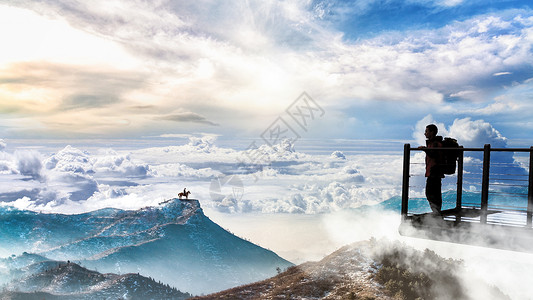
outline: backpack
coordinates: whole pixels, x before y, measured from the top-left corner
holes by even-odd
[[[442,153],[441,169],[444,174],[454,174],[456,170],[456,165],[460,152],[459,150],[443,150]],[[449,137],[445,137],[442,142],[442,147],[447,148],[458,148],[459,145],[456,139]]]

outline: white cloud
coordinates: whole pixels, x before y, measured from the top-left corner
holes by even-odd
[[[343,152],[341,151],[335,151],[329,156],[332,158],[336,158],[338,159],[345,160],[346,158]]]
[[[0,33],[4,40],[4,45],[0,62],[0,66],[18,61],[39,61],[46,60],[77,64],[98,64],[128,67],[134,67],[138,66],[135,59],[126,51],[109,39],[74,28],[62,18],[53,19],[27,9],[17,8],[0,4],[0,18],[5,26],[1,26]],[[40,51],[34,51],[37,47]]]
[[[75,202],[84,201],[90,198],[96,193],[100,192],[100,188],[105,188],[109,195],[127,195],[121,184],[136,186],[131,180],[149,177],[153,175],[148,164],[131,159],[130,154],[120,154],[113,150],[105,149],[94,155],[71,146],[67,146],[56,153],[46,157],[34,150],[30,151],[25,150],[17,151],[12,155],[0,151],[0,169],[3,174],[19,174],[25,176],[30,176],[35,180],[31,181],[26,180],[21,182],[19,178],[12,177],[11,189],[2,189],[2,193],[7,193],[3,200],[12,202],[19,201],[19,205],[27,202],[26,198],[30,199],[33,204],[27,208],[34,209],[61,210],[65,209],[70,210],[68,206]],[[115,182],[118,186],[111,193],[112,188],[105,184],[99,184],[99,180]],[[199,170],[200,174],[207,173],[203,170]],[[186,174],[191,175],[192,171]]]
[[[425,145],[426,143],[425,144],[426,139],[424,134],[426,126],[430,124],[433,124],[437,126],[438,130],[438,135],[443,136],[447,136],[448,132],[445,125],[434,120],[433,116],[431,114],[426,116],[422,119],[416,123],[415,129],[413,133],[413,137],[419,145]]]
[[[385,100],[436,105],[437,109],[446,104],[446,97],[451,94],[461,101],[485,101],[489,90],[502,88],[485,82],[504,70],[511,76],[498,76],[520,81],[524,70],[533,64],[531,54],[530,11],[525,10],[478,16],[437,29],[390,34],[356,42],[343,40],[342,33],[325,26],[315,15],[314,6],[308,2],[235,2],[224,6],[213,0],[187,4],[175,2],[154,3],[98,1],[89,5],[74,5],[68,1],[34,3],[21,1],[19,5],[46,13],[78,30],[104,38],[127,49],[143,67],[136,68],[142,75],[142,84],[135,80],[123,93],[116,95],[122,102],[90,114],[108,115],[120,108],[124,120],[108,120],[100,125],[106,128],[134,124],[117,130],[161,130],[160,118],[170,112],[188,112],[193,121],[221,125],[220,131],[239,129],[243,132],[264,127],[257,119],[268,118],[283,111],[295,96],[305,89],[332,109],[355,105],[364,105],[365,101]],[[149,107],[150,112],[140,116],[125,107]],[[458,6],[459,1],[439,1],[433,5]],[[80,115],[68,121],[86,120],[86,133],[91,124]],[[178,130],[182,123],[170,125]],[[198,122],[186,126],[204,125]],[[195,106],[194,112],[185,108]]]
[[[439,130],[438,135],[445,136],[450,136],[458,140],[459,144],[466,147],[482,148],[484,144],[490,144],[494,148],[498,148],[505,147],[507,143],[507,139],[496,129],[489,123],[482,120],[475,120],[473,121],[469,118],[455,119],[452,125],[446,127],[444,123],[440,123],[435,120],[432,115],[428,115],[416,123],[413,138],[421,145],[425,145],[425,140],[424,131],[426,126],[430,124],[435,124]]]
[[[4,156],[1,152],[0,155],[0,174],[5,175],[11,174],[15,174],[19,173],[17,171],[16,164],[10,159],[6,159],[5,154]]]
[[[497,76],[510,75],[513,73],[509,72],[496,72],[498,73],[494,73],[493,76]]]
[[[159,147],[139,149],[132,151],[132,157],[146,162],[151,164],[174,163],[193,163],[209,165],[211,163],[235,163],[241,155],[241,153],[232,149],[217,147],[214,143],[217,136],[211,135],[199,137],[190,135],[188,144],[177,146]]]
[[[190,137],[189,143],[177,146],[149,148],[121,152],[105,149],[90,153],[69,146],[43,160],[42,182],[33,182],[37,192],[27,196],[41,204],[51,203],[49,209],[65,210],[99,208],[108,206],[131,207],[140,206],[157,201],[149,195],[159,195],[163,197],[173,197],[185,187],[193,191],[193,197],[201,200],[204,207],[232,213],[239,213],[251,211],[267,213],[295,213],[312,214],[328,212],[378,203],[400,194],[402,165],[401,153],[394,155],[361,154],[349,156],[342,154],[347,159],[338,159],[340,151],[333,157],[327,154],[315,155],[296,151],[294,145],[286,140],[272,147],[261,145],[254,151],[263,151],[265,165],[251,165],[244,169],[240,162],[251,153],[217,146],[215,136]],[[416,124],[416,133],[421,133],[428,123],[435,123],[441,128],[441,134],[455,137],[465,146],[481,147],[478,143],[490,142],[495,146],[505,144],[505,138],[487,122],[481,120],[457,119],[449,127],[437,122],[429,115]],[[212,180],[225,174],[235,174],[243,181],[243,194],[237,200],[232,190],[220,192],[221,196],[212,199],[210,189]],[[423,153],[416,153],[412,161],[423,163]],[[423,173],[422,164],[413,166],[413,173]],[[420,195],[423,187],[413,190],[413,195]],[[424,185],[414,178],[412,182],[416,185]],[[6,156],[11,162],[15,159]]]
[[[155,166],[150,166],[151,174],[156,177],[183,177],[188,179],[195,178],[200,178],[204,179],[217,177],[222,174],[220,171],[217,171],[210,168],[205,168],[195,169],[179,163],[170,163],[168,164],[163,164]]]
[[[89,158],[89,153],[80,150],[69,145],[68,144],[65,148],[45,160],[44,165],[48,170],[53,170],[61,172],[68,172],[84,174],[90,173],[94,173],[92,164]]]
[[[507,139],[501,135],[502,134],[489,123],[482,120],[478,120],[472,121],[471,118],[465,118],[463,119],[456,119],[449,128],[449,134],[457,139],[460,143],[462,145],[466,147],[481,147],[485,144],[491,144],[492,147],[497,148],[506,147]]]
[[[96,157],[92,157],[90,160],[95,172],[102,173],[117,173],[127,177],[146,176],[150,174],[150,168],[148,164],[141,162],[136,162],[132,160],[130,154],[120,154],[113,150],[110,149],[101,151]]]
[[[43,165],[42,164],[42,156],[36,151],[18,151],[14,153],[17,165],[18,170],[21,174],[26,176],[30,176],[37,179],[41,177],[41,173]]]
[[[29,198],[33,204],[27,208],[51,211],[75,212],[112,206],[122,208],[141,207],[167,197],[175,197],[184,186],[193,191],[193,197],[201,200],[204,207],[234,213],[253,211],[315,214],[375,203],[388,199],[397,192],[398,181],[396,172],[400,159],[395,156],[387,157],[359,156],[348,159],[340,159],[336,156],[304,154],[295,150],[293,144],[286,140],[272,147],[264,145],[259,147],[269,159],[270,165],[258,169],[252,168],[246,169],[249,174],[238,175],[244,183],[242,197],[237,200],[233,197],[210,198],[210,182],[216,177],[239,170],[242,159],[250,153],[216,146],[214,137],[192,137],[188,143],[180,146],[153,148],[119,152],[109,149],[98,150],[93,153],[69,146],[48,157],[41,157],[42,166],[40,181],[26,181],[25,185],[17,184],[11,195]],[[14,157],[6,156],[15,168],[15,173],[19,173]],[[235,191],[220,191],[225,197]],[[27,152],[34,154],[33,158],[39,157],[37,152]],[[27,200],[20,200],[17,205],[22,205]],[[39,168],[34,168],[32,174],[36,174]],[[17,182],[18,178],[12,178],[13,182]]]
[[[5,152],[4,151],[7,146],[7,144],[3,141],[5,140],[0,139],[0,174],[4,175],[13,174],[18,174],[18,172],[15,159],[12,155]]]

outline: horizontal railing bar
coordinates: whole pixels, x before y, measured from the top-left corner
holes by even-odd
[[[509,176],[513,176],[526,177],[529,175],[525,174],[509,173],[495,173],[491,172],[491,175],[496,176],[494,175]]]
[[[523,211],[527,211],[527,207],[512,206],[496,205],[489,205],[489,208],[501,208],[506,209],[512,211],[518,211],[522,212]]]
[[[504,178],[498,178],[494,179],[490,179],[492,180],[496,180],[511,181],[520,181],[527,182],[530,180],[520,179]]]
[[[491,185],[504,186],[522,187],[528,187],[528,185],[521,185],[513,184],[499,183],[495,182],[497,183],[491,183]]]
[[[493,195],[497,194],[506,195],[518,195],[527,196],[527,193],[519,193],[505,192],[493,191],[489,191],[489,194]]]
[[[510,174],[494,173],[490,173],[490,175],[495,176],[514,176],[525,177],[529,175],[521,174]],[[473,175],[482,175],[482,173],[474,172],[464,172],[464,174]]]

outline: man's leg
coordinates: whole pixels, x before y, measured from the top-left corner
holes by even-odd
[[[442,202],[441,183],[441,178],[439,177],[427,177],[426,188],[426,197],[429,203],[431,208],[434,213],[441,213]]]

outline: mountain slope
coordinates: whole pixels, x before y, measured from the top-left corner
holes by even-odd
[[[126,274],[122,275],[112,274],[103,274],[89,270],[73,263],[67,263],[59,264],[55,267],[36,274],[32,274],[10,283],[0,295],[2,299],[30,298],[37,297],[48,299],[115,299],[119,298],[136,299],[174,299],[178,300],[185,299],[191,296],[190,294],[181,292],[166,285],[155,282],[152,278],[147,278],[138,274]]]
[[[464,282],[462,277],[467,275],[460,262],[441,258],[432,251],[417,251],[402,244],[383,241],[370,240],[343,247],[318,262],[310,262],[294,266],[272,278],[255,283],[238,287],[202,297],[191,298],[196,300],[205,299],[368,299],[438,299],[442,300],[481,299],[511,299],[498,290],[482,282],[476,282],[476,292],[481,294],[471,295],[469,288]],[[474,281],[470,280],[469,285]]]
[[[140,273],[196,294],[207,293],[267,278],[276,274],[276,268],[284,269],[293,265],[272,252],[235,236],[222,228],[205,216],[197,200],[182,201],[178,199],[171,199],[157,206],[131,211],[107,209],[76,215],[41,214],[13,209],[0,208],[0,244],[7,245],[13,241],[13,250],[33,251],[52,260],[71,261],[78,261],[90,268],[106,272],[121,273]],[[0,272],[2,268],[2,260],[0,260]]]

